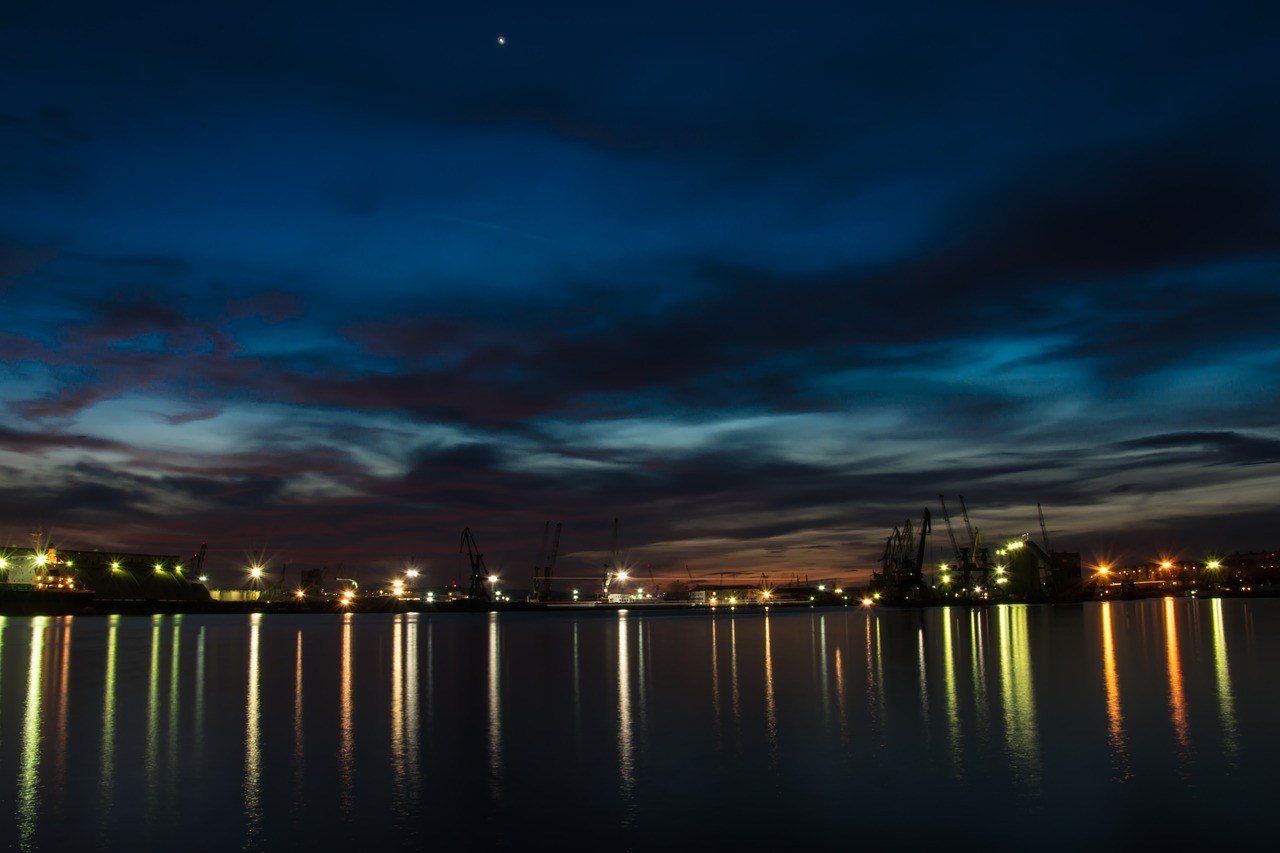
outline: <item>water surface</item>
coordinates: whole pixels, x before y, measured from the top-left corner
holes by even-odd
[[[988,850],[1122,848],[1136,845],[1257,843],[1270,837],[1278,747],[1280,600],[1171,599],[1058,606],[994,606],[985,608],[748,610],[593,613],[407,614],[0,618],[0,807],[15,818],[0,836],[7,849],[263,850],[375,846],[412,850],[440,844],[487,850],[551,844],[561,849],[636,850],[770,843],[890,844],[910,850],[973,842]]]

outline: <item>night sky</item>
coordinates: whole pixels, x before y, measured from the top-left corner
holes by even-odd
[[[1080,551],[1085,564],[1275,548],[1280,477],[1280,15],[1270,3],[485,3],[155,3],[10,0],[0,29],[0,545],[26,545],[37,527],[62,548],[191,555],[207,541],[209,574],[230,581],[260,552],[276,567],[344,566],[368,583],[413,560],[438,583],[458,577],[460,534],[469,525],[490,569],[527,587],[547,522],[564,524],[556,575],[598,577],[618,518],[618,551],[644,575],[865,579],[894,529],[931,511],[930,562],[952,557],[939,495],[963,541],[960,495],[985,544],[1028,532],[1040,542],[1039,503],[1053,550]]]

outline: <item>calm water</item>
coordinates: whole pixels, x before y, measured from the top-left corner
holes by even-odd
[[[1274,825],[1280,737],[1280,601],[1169,599],[1070,606],[637,614],[421,614],[0,618],[0,814],[13,815],[0,838],[7,849],[327,849],[347,844],[409,850],[444,844],[473,849],[540,847],[600,850],[718,848],[742,842],[883,844],[914,850],[953,841],[986,849],[1115,849],[1157,843],[1222,845],[1266,839]]]

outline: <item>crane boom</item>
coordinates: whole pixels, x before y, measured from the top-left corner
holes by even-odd
[[[544,530],[533,573],[533,600],[543,600],[542,589],[542,581],[541,576],[546,559],[548,538],[550,527],[550,521],[544,523]]]
[[[487,605],[490,601],[489,591],[485,585],[488,576],[484,566],[483,556],[480,552],[468,525],[462,533],[462,537],[459,552],[460,553],[465,549],[468,555],[471,571],[470,594],[471,598]]]
[[[1039,521],[1041,529],[1045,552],[1049,553],[1049,547],[1043,512],[1040,504],[1038,501],[1037,506],[1039,517]]]
[[[931,517],[930,512],[926,506],[923,511],[921,527],[919,533],[918,548],[914,570],[917,574],[923,572],[925,544],[927,535],[931,533]]]
[[[973,542],[974,532],[970,524],[969,518],[967,512],[967,508],[965,504],[964,497],[960,494],[959,499],[968,536],[968,541]]]
[[[552,545],[544,567],[542,583],[539,593],[539,601],[545,601],[549,599],[552,574],[558,551],[562,526],[562,522],[558,522],[555,529]]]
[[[613,528],[610,552],[610,570],[617,571],[619,561],[618,546],[618,519],[615,517]]]
[[[964,558],[959,547],[947,508],[942,494],[939,494],[940,502],[949,536],[955,555],[958,560],[963,560]]]

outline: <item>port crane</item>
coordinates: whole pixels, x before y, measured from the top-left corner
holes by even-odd
[[[967,551],[962,551],[958,543],[949,513],[946,507],[945,500],[942,494],[939,494],[939,498],[949,536],[956,561],[962,565],[967,559]]]
[[[602,587],[602,600],[607,600],[609,595],[609,585],[615,577],[624,581],[627,573],[619,569],[618,536],[618,521],[615,517],[614,521],[609,556],[609,561],[603,565],[604,573]]]
[[[557,523],[555,529],[554,536],[549,552],[547,547],[550,523],[549,520],[544,528],[542,544],[539,554],[539,561],[541,565],[534,566],[533,594],[530,600],[544,602],[549,600],[551,579],[554,566],[559,547],[562,523]]]
[[[468,526],[463,529],[459,552],[467,551],[471,571],[470,586],[470,596],[472,600],[486,604],[490,603],[491,599],[490,591],[485,585],[488,580],[488,574],[483,561],[483,557]]]
[[[922,569],[926,538],[931,531],[931,515],[926,506],[917,535],[910,518],[906,520],[901,528],[896,527],[887,539],[884,553],[881,559],[882,567],[881,572],[873,572],[871,585],[874,592],[890,601],[898,602],[919,600],[927,595]]]

